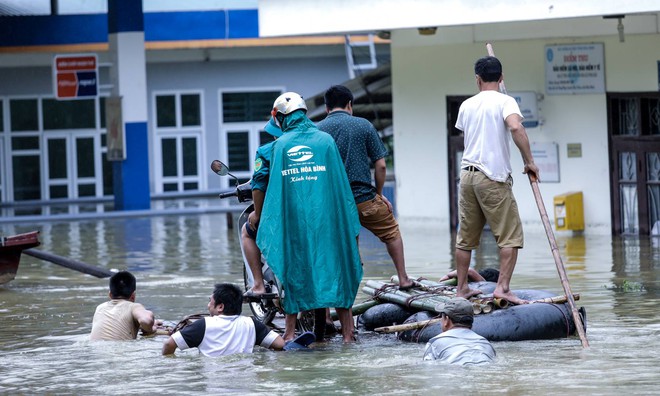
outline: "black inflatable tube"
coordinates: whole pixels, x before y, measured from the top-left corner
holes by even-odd
[[[370,308],[358,317],[358,327],[364,328],[365,330],[372,331],[376,328],[396,324],[404,323],[415,311],[407,309],[397,304],[391,303],[383,303]]]

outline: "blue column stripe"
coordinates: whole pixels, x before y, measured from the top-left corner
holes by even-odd
[[[115,210],[129,210],[150,209],[149,166],[148,143],[148,130],[146,122],[134,122],[132,123],[125,123],[125,143],[127,150],[127,157],[125,161],[119,161],[114,163],[114,178]]]
[[[108,34],[127,32],[137,32],[144,31],[144,17],[141,0],[108,0]]]

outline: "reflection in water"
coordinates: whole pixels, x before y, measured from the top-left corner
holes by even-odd
[[[494,343],[499,360],[490,368],[449,367],[421,360],[424,345],[398,342],[395,337],[361,332],[358,344],[345,346],[336,339],[316,346],[314,353],[278,353],[260,350],[253,354],[207,359],[190,350],[169,358],[160,357],[163,336],[133,342],[91,343],[87,340],[95,307],[107,299],[107,279],[99,279],[24,255],[16,280],[0,287],[0,393],[41,394],[113,394],[142,393],[145,388],[154,393],[318,394],[335,393],[370,394],[413,394],[450,392],[459,394],[504,392],[508,394],[619,394],[621,388],[632,394],[658,394],[660,355],[658,297],[660,250],[651,239],[562,234],[556,238],[574,292],[582,295],[577,305],[586,307],[590,349],[583,350],[578,339]],[[226,214],[192,215],[0,225],[3,235],[39,229],[43,250],[105,268],[130,269],[138,278],[137,299],[161,319],[175,321],[190,313],[205,312],[209,294],[216,281],[243,282],[237,231],[228,227]],[[401,224],[409,274],[436,279],[454,267],[452,235],[440,227]],[[526,233],[525,249],[521,250],[512,282],[512,288],[536,288],[563,293],[545,234]],[[387,280],[395,271],[383,244],[367,232],[361,233],[360,244],[366,279]],[[491,235],[486,233],[472,263],[477,268],[498,267],[497,250]],[[623,288],[625,282],[642,285],[640,290]],[[359,292],[358,301],[368,297]]]
[[[615,302],[614,311],[619,317],[628,319],[632,318],[645,321],[651,319],[653,323],[657,323],[657,318],[649,317],[648,312],[650,301],[657,301],[660,296],[659,278],[660,274],[660,249],[655,245],[657,237],[620,237],[613,240],[612,259],[613,285]]]

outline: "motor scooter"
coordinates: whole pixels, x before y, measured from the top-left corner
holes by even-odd
[[[267,293],[271,297],[252,298],[247,301],[251,311],[256,319],[267,325],[273,325],[272,321],[278,314],[284,315],[280,302],[286,297],[280,282],[267,263],[266,259],[261,255],[261,267],[265,286]],[[296,327],[300,333],[313,331],[317,340],[322,340],[325,334],[326,321],[324,308],[313,310],[298,313]],[[236,197],[240,203],[252,202],[252,191],[250,182],[240,184],[238,178],[231,174],[228,166],[218,160],[214,160],[211,164],[212,171],[221,176],[229,176],[235,180],[236,184],[235,190],[219,194],[220,199]],[[243,226],[248,220],[249,214],[254,211],[254,204],[250,203],[241,213],[238,218],[238,236],[241,249],[243,264],[244,286],[246,291],[250,289],[254,283],[253,275],[246,257],[241,236]]]

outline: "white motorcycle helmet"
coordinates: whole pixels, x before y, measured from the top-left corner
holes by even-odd
[[[307,107],[305,102],[303,98],[298,94],[294,92],[286,92],[279,96],[275,101],[273,105],[273,109],[278,113],[285,115],[287,115],[297,110],[301,109],[307,112]]]

